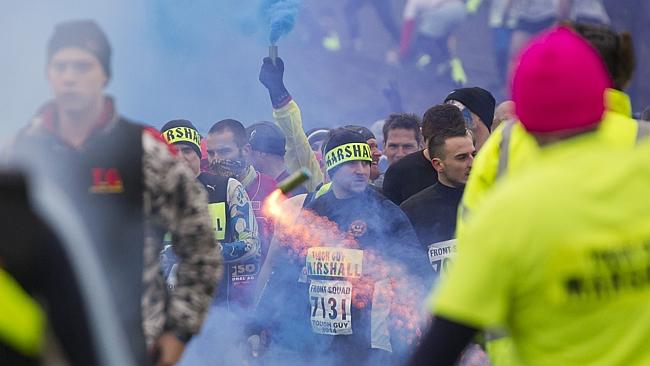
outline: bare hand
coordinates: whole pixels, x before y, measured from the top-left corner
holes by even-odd
[[[164,332],[157,341],[155,346],[158,352],[159,357],[155,362],[155,366],[171,366],[175,364],[180,360],[185,348],[185,343],[180,340],[171,332]]]

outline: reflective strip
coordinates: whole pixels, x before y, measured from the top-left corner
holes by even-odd
[[[316,193],[314,199],[316,199],[328,192],[331,187],[331,182],[329,182],[325,184],[321,186],[321,187]]]
[[[390,316],[390,309],[392,304],[392,300],[388,294],[387,290],[391,287],[390,279],[387,278],[376,282],[374,286],[371,313],[371,348],[382,349],[389,352],[392,352],[392,346],[391,341],[389,320]]]
[[[489,331],[485,331],[484,336],[486,341],[492,341],[504,338],[509,336],[508,332],[506,330],[500,329],[493,329]]]
[[[8,273],[1,269],[0,270],[0,339],[12,348],[25,355],[30,356],[37,356],[41,351],[43,343],[43,335],[45,328],[45,316],[39,304],[34,300],[21,287]]]
[[[638,143],[644,139],[646,137],[650,135],[650,122],[648,121],[641,120],[637,120],[637,128],[636,143]]]
[[[505,173],[508,167],[509,157],[509,147],[511,139],[512,130],[514,126],[515,122],[510,121],[506,122],[502,132],[502,138],[500,143],[498,165],[496,177],[497,180],[501,178]]]
[[[216,203],[209,203],[208,208],[212,222],[215,235],[215,239],[219,241],[223,241],[226,236],[226,206],[225,202],[220,202]]]
[[[462,203],[459,208],[460,210],[460,216],[463,221],[467,221],[467,218],[468,220],[470,213],[470,208],[463,203]]]

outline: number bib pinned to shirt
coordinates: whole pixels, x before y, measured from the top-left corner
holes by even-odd
[[[358,278],[362,276],[363,250],[337,248],[317,247],[308,249],[306,261],[306,274],[311,279],[309,287],[309,296],[311,307],[311,325],[314,333],[326,335],[353,335],[351,307],[353,287],[347,278]],[[329,279],[319,279],[325,277]]]
[[[435,274],[439,275],[444,272],[447,272],[449,264],[451,263],[452,259],[456,252],[456,239],[449,240],[430,244],[428,247],[428,254],[429,260],[433,268]]]
[[[352,328],[351,303],[352,299],[352,285],[349,281],[327,280],[312,280],[309,287],[309,293],[311,305],[311,323],[312,329],[315,333],[327,335],[349,335],[353,333]]]

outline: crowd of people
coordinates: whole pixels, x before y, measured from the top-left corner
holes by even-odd
[[[95,21],[75,20],[57,24],[48,43],[46,73],[53,95],[3,151],[4,170],[0,175],[4,236],[0,251],[0,364],[17,365],[64,362],[74,365],[156,365],[193,364],[258,365],[521,365],[643,365],[650,361],[646,348],[650,274],[650,217],[644,192],[650,179],[650,122],[634,119],[626,89],[634,71],[635,59],[630,35],[608,28],[601,1],[516,1],[492,2],[503,13],[495,28],[513,29],[511,50],[519,55],[498,65],[512,69],[511,98],[498,104],[490,90],[476,86],[456,88],[422,115],[397,111],[387,116],[379,130],[360,125],[326,126],[305,131],[298,104],[284,82],[285,60],[267,57],[262,60],[258,81],[268,90],[273,120],[245,124],[233,118],[219,120],[204,132],[187,119],[163,121],[147,126],[120,116],[116,100],[104,92],[111,74],[111,44]],[[410,41],[413,31],[437,46],[455,82],[466,83],[450,29],[481,1],[408,0],[401,37],[388,20],[383,21],[395,39],[400,39],[399,59],[421,46]],[[293,190],[286,189],[299,170],[311,178]],[[563,18],[581,21],[556,23],[556,4]],[[515,23],[503,17],[518,8]]]

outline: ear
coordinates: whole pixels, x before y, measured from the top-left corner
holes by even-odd
[[[438,158],[434,157],[433,159],[432,157],[431,163],[433,167],[436,172],[440,173],[444,171],[444,163]]]
[[[245,158],[249,158],[251,156],[252,152],[252,148],[250,144],[248,143],[242,147],[242,153]]]

